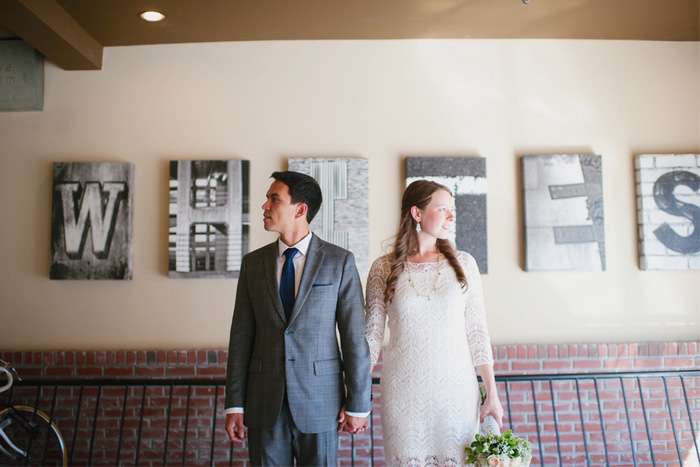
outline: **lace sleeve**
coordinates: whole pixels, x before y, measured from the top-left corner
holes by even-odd
[[[384,300],[384,290],[388,273],[388,263],[385,257],[380,257],[372,264],[367,282],[366,299],[366,336],[370,349],[372,366],[376,365],[383,341],[386,321],[386,308]]]
[[[491,344],[487,326],[484,303],[482,283],[477,264],[472,256],[460,251],[458,257],[466,276],[468,286],[467,295],[467,300],[465,312],[465,328],[474,366],[486,364],[493,364],[493,358]]]

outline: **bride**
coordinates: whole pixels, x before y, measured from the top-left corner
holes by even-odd
[[[433,182],[420,180],[409,184],[403,195],[400,224],[392,252],[375,260],[369,274],[366,297],[367,326],[366,335],[372,353],[372,369],[377,362],[382,345],[387,317],[390,334],[390,340],[384,354],[381,380],[383,437],[386,459],[390,466],[457,466],[465,463],[465,448],[471,444],[481,421],[490,413],[501,426],[503,413],[494,378],[492,351],[485,318],[481,280],[475,258],[464,252],[454,250],[447,238],[455,218],[453,198],[448,188]],[[487,397],[481,409],[475,366],[484,381]]]

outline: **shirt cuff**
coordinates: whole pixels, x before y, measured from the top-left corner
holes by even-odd
[[[231,408],[226,408],[224,411],[225,414],[242,413],[244,413],[244,408],[240,407],[229,407]]]
[[[352,412],[346,411],[345,413],[350,416],[361,418],[367,417],[372,412],[368,412],[362,413]]]

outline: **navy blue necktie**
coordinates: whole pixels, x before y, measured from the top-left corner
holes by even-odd
[[[286,258],[282,270],[280,282],[280,296],[287,320],[290,318],[295,302],[295,272],[293,262],[294,256],[300,251],[295,248],[289,248],[283,252]]]

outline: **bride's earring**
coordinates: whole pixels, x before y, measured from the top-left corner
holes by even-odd
[[[419,233],[420,233],[422,229],[420,223],[417,223],[416,228],[416,232]]]

